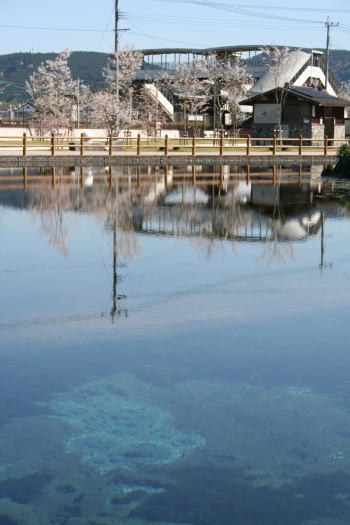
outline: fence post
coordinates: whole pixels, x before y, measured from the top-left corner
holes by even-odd
[[[248,134],[247,138],[246,155],[248,156],[250,155],[251,141],[251,136],[249,135]]]
[[[168,154],[169,146],[168,135],[165,135],[165,148],[164,146],[165,152],[166,157]]]
[[[141,154],[141,137],[139,133],[137,136],[137,156],[140,156]]]
[[[109,136],[109,156],[112,156],[113,154],[113,136],[111,133]]]
[[[197,137],[193,136],[192,141],[192,156],[195,156],[196,154],[196,138]]]
[[[111,189],[112,185],[112,166],[109,166],[109,186]]]
[[[277,145],[277,138],[275,134],[273,137],[273,155],[276,155]]]
[[[54,156],[55,154],[55,135],[53,132],[51,135],[51,155]]]
[[[224,155],[223,154],[224,146],[224,140],[223,133],[220,138],[220,156]]]
[[[328,138],[327,134],[324,138],[324,156],[327,156],[328,154]]]
[[[85,171],[84,167],[81,167],[80,170],[80,184],[81,188],[84,188],[84,179]]]
[[[26,156],[27,154],[27,134],[25,133],[23,133],[23,156]]]
[[[84,154],[84,134],[82,133],[80,137],[80,155],[83,156]]]
[[[300,134],[299,139],[299,156],[302,156],[302,150],[303,142],[303,138]]]

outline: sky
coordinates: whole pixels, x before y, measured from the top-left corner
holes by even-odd
[[[294,0],[290,2],[278,2],[272,0],[198,0],[118,0],[122,18],[120,28],[129,30],[120,32],[122,45],[131,44],[140,49],[175,47],[201,48],[232,45],[266,44],[318,48],[324,48],[326,44],[326,31],[325,22],[328,16],[330,21],[340,25],[331,29],[331,49],[350,49],[350,0]],[[67,49],[74,51],[82,50],[112,52],[114,44],[114,0],[61,0],[57,2],[45,0],[0,0],[0,55],[21,51],[46,52]],[[217,4],[216,8],[204,4]]]

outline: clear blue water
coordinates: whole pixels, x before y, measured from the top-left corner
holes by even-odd
[[[350,521],[350,379],[349,327],[350,183],[306,174],[299,180],[292,171],[280,172],[275,184],[263,177],[225,182],[221,187],[211,180],[183,181],[175,169],[166,187],[161,176],[138,186],[133,177],[118,187],[96,184],[98,174],[82,189],[78,180],[69,185],[30,184],[25,190],[15,178],[0,184],[0,525],[108,525],[115,524],[250,525],[345,525]]]

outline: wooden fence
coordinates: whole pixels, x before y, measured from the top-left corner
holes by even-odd
[[[310,154],[319,155],[335,155],[340,145],[350,141],[346,139],[330,139],[326,136],[322,139],[306,138],[301,136],[297,138],[255,138],[248,136],[244,138],[235,137],[229,138],[225,137],[217,138],[171,138],[166,135],[164,138],[144,137],[140,136],[121,138],[111,136],[99,137],[88,137],[82,133],[80,137],[60,136],[31,136],[24,133],[22,137],[0,136],[0,154],[17,154],[21,156],[34,155],[49,155],[53,156],[57,154],[69,155],[108,155],[127,154],[139,156],[143,154],[160,155],[186,154],[193,156],[199,154],[232,155],[236,154],[245,155],[296,155],[301,156]]]

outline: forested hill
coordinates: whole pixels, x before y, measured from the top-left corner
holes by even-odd
[[[7,81],[13,83],[24,84],[29,75],[33,73],[41,63],[47,60],[55,58],[56,54],[52,53],[15,53],[7,55],[0,55],[0,80]],[[69,59],[69,64],[71,68],[74,78],[79,78],[85,82],[92,88],[97,88],[103,85],[102,69],[106,66],[106,54],[94,52],[73,52]],[[23,89],[7,87],[0,97],[1,101],[22,101],[27,99],[27,94]]]
[[[0,80],[3,80],[14,83],[23,84],[29,75],[45,60],[52,59],[56,56],[54,53],[15,53],[7,55],[0,55]],[[95,52],[73,52],[69,60],[70,65],[74,78],[79,78],[88,84],[91,88],[100,88],[103,84],[102,70],[106,63],[106,54]],[[339,81],[350,80],[350,51],[340,50],[331,51],[331,57],[330,66],[333,73]],[[23,101],[28,97],[23,89],[8,87],[0,96],[0,100],[10,102]]]

